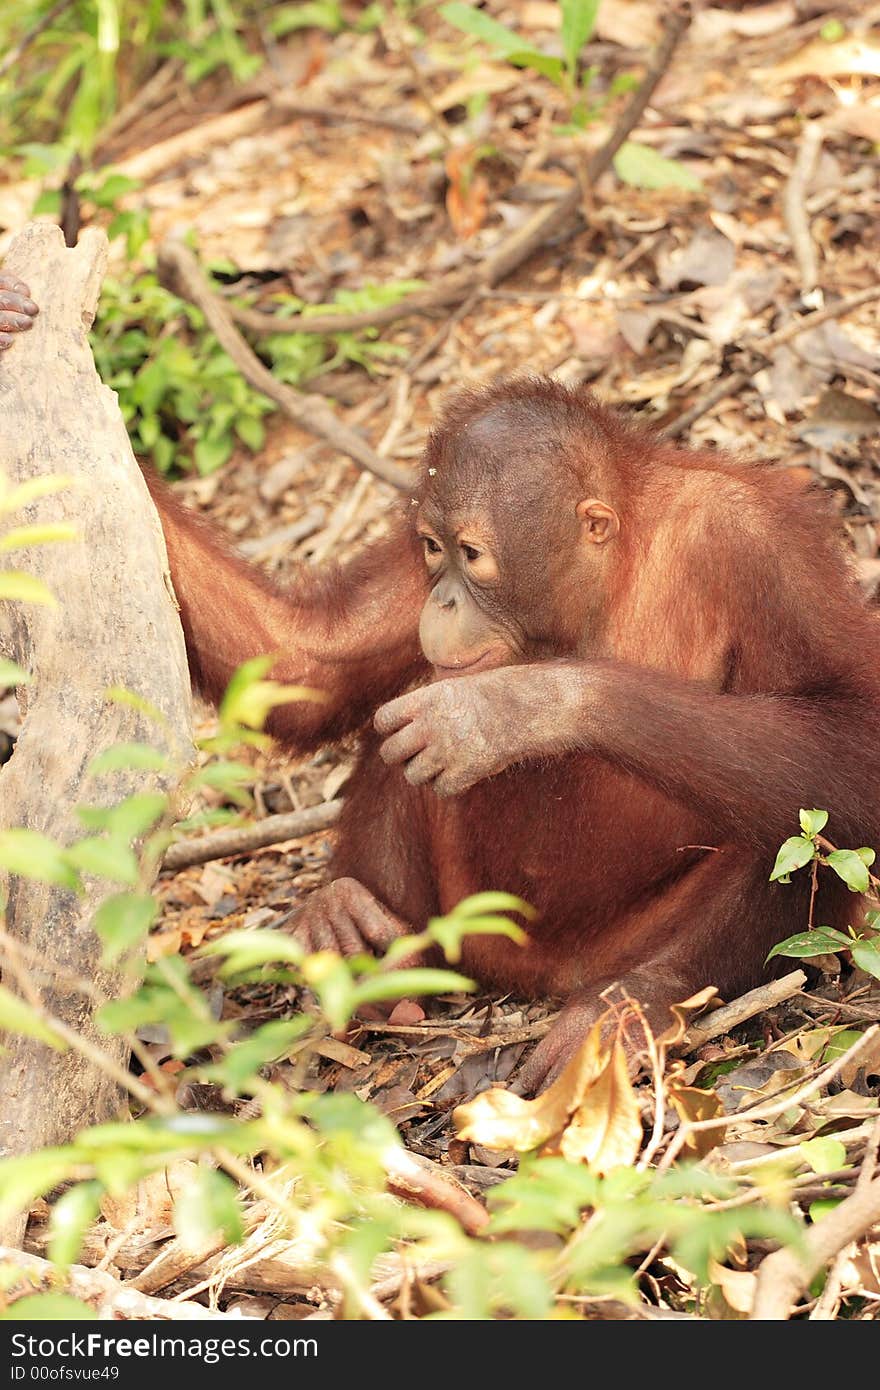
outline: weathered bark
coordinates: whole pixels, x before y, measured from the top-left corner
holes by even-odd
[[[66,846],[86,833],[75,815],[76,803],[111,805],[137,790],[168,790],[176,776],[127,770],[94,779],[86,774],[91,758],[117,742],[141,741],[166,748],[185,764],[191,749],[190,692],[183,639],[170,584],[162,531],[133,455],[114,394],[98,378],[86,336],[96,309],[108,249],[102,232],[86,231],[75,249],[66,249],[58,227],[33,223],[15,238],[3,269],[28,283],[42,310],[31,332],[22,335],[0,364],[0,470],[10,486],[42,474],[61,474],[72,480],[65,489],[0,520],[0,531],[28,522],[69,521],[77,527],[78,539],[9,553],[0,563],[42,578],[56,596],[58,608],[11,602],[0,605],[0,649],[31,672],[34,680],[19,692],[25,720],[12,759],[0,775],[0,826],[36,828]],[[100,946],[90,926],[96,907],[119,886],[89,877],[83,896],[13,875],[8,884],[7,930],[43,965],[30,973],[51,1012],[125,1061],[123,1044],[97,1034],[89,1001],[53,973],[53,962],[92,982],[105,998],[118,996],[121,977],[100,965]],[[5,1036],[0,1065],[0,1152],[18,1153],[69,1140],[82,1126],[117,1113],[121,1099],[115,1083],[73,1051],[57,1053],[31,1040]],[[106,699],[105,690],[122,686],[156,705],[168,723],[164,731],[135,709]],[[16,988],[11,970],[3,983]]]

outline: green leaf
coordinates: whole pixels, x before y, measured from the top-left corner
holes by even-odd
[[[810,810],[800,809],[799,814],[800,823],[804,836],[812,837],[820,833],[828,822],[828,812],[823,810]]]
[[[188,1250],[197,1251],[219,1233],[227,1244],[239,1244],[243,1235],[243,1224],[237,1187],[226,1175],[213,1168],[203,1167],[174,1203],[174,1224],[178,1237]]]
[[[16,1300],[0,1312],[0,1320],[28,1322],[42,1320],[60,1321],[87,1320],[97,1320],[98,1312],[90,1306],[72,1295],[61,1293],[30,1294]]]
[[[825,861],[847,885],[852,892],[863,893],[867,892],[870,880],[867,865],[858,852],[849,850],[836,850],[828,854]]]
[[[137,693],[121,686],[110,686],[104,692],[105,698],[116,704],[135,709],[147,719],[162,728],[167,728],[168,721],[159,709],[152,703]]]
[[[66,541],[77,539],[79,534],[76,527],[68,523],[46,523],[16,527],[0,537],[0,552],[37,545]]]
[[[829,927],[821,926],[792,936],[775,945],[768,954],[767,960],[777,956],[800,958],[809,958],[828,953],[832,954],[852,946],[852,940],[843,933]]]
[[[82,806],[76,807],[76,813],[81,822],[90,829],[103,829],[124,840],[129,841],[139,838],[157,822],[167,808],[167,799],[162,793],[137,793],[110,807]]]
[[[563,50],[569,72],[574,73],[581,49],[593,34],[600,0],[561,0],[561,35]]]
[[[853,1047],[861,1039],[862,1034],[859,1030],[851,1029],[841,1029],[827,1044],[821,1053],[820,1064],[824,1065],[837,1060]]]
[[[205,1069],[205,1074],[211,1079],[216,1080],[236,1092],[240,1092],[246,1084],[253,1081],[263,1067],[286,1056],[294,1043],[300,1040],[314,1025],[314,1020],[306,1015],[298,1015],[293,1018],[273,1021],[258,1028],[247,1038],[233,1045],[221,1061]]]
[[[87,1181],[78,1184],[67,1191],[53,1204],[49,1225],[49,1239],[48,1256],[53,1263],[63,1268],[73,1263],[80,1253],[86,1231],[98,1215],[103,1188],[101,1182]]]
[[[517,67],[529,68],[546,77],[557,85],[561,84],[565,70],[563,62],[558,58],[530,49],[522,49],[505,55],[508,62]]]
[[[771,882],[786,878],[792,872],[805,866],[814,859],[816,851],[812,840],[802,836],[788,838],[780,848],[770,878]]]
[[[64,852],[51,839],[39,832],[22,828],[13,828],[0,832],[0,867],[12,873],[73,890],[79,888],[79,878],[70,865]]]
[[[80,871],[116,882],[132,885],[137,883],[139,871],[138,861],[132,849],[123,841],[114,837],[83,839],[66,852],[67,861]]]
[[[20,571],[5,570],[0,572],[0,600],[37,603],[49,607],[57,607],[57,601],[49,588],[42,580]]]
[[[223,788],[254,782],[256,774],[254,768],[241,762],[217,760],[208,764],[193,775],[190,781],[191,787],[207,786]]]
[[[614,167],[618,175],[624,183],[644,189],[656,189],[668,187],[678,187],[691,192],[701,192],[703,187],[702,182],[680,163],[662,156],[650,147],[631,141],[626,141],[613,159]]]
[[[851,953],[854,964],[875,978],[880,979],[880,937],[855,941],[851,945]]]
[[[121,743],[112,746],[92,759],[88,767],[89,775],[96,776],[115,771],[129,769],[149,771],[169,771],[173,765],[169,758],[151,746],[140,743]]]
[[[206,476],[216,471],[226,463],[232,454],[233,442],[230,432],[226,432],[219,437],[199,439],[194,448],[194,459],[199,473]]]
[[[863,847],[854,851],[869,869],[874,864],[876,857],[876,851],[869,847]]]
[[[799,1147],[810,1168],[817,1174],[835,1171],[847,1166],[847,1154],[845,1145],[840,1141],[830,1136],[826,1136],[804,1141]]]
[[[476,986],[473,981],[455,972],[428,968],[411,968],[372,976],[357,983],[353,990],[352,1012],[365,1003],[414,995],[437,994],[449,992],[475,992]]]
[[[0,1159],[0,1222],[5,1222],[23,1212],[29,1211],[35,1200],[71,1177],[80,1161],[74,1146],[66,1146],[38,1151],[20,1156]]]
[[[199,948],[198,955],[221,955],[226,958],[220,972],[222,976],[251,970],[267,963],[288,963],[299,967],[306,955],[305,949],[292,937],[282,932],[261,929],[239,929],[227,933],[220,939],[207,943]]]
[[[507,912],[515,912],[521,914],[528,920],[534,920],[537,914],[531,906],[521,898],[505,892],[489,891],[470,895],[457,904],[450,915],[470,919],[492,914]]]
[[[524,946],[528,940],[527,933],[519,925],[500,915],[483,915],[473,918],[452,915],[444,918],[430,919],[425,935],[436,941],[443,950],[445,958],[449,963],[456,964],[461,959],[462,940],[469,935],[500,935],[506,937],[518,946]],[[385,958],[390,961],[404,957],[407,952],[403,944],[406,938],[402,938],[392,944]]]
[[[13,993],[5,986],[0,983],[0,1028],[10,1033],[33,1038],[60,1052],[67,1051],[67,1045],[51,1028],[28,1002]]]
[[[158,916],[158,905],[152,896],[124,893],[111,896],[100,905],[93,919],[93,926],[104,945],[103,959],[107,963],[113,963],[122,956],[138,948]]]
[[[54,494],[65,489],[73,484],[73,478],[65,475],[47,474],[26,480],[7,492],[5,482],[0,487],[0,515],[17,510],[42,497]]]
[[[452,0],[440,7],[440,13],[447,22],[466,33],[480,39],[505,57],[512,53],[521,53],[524,46],[522,38],[516,33],[498,22],[485,12],[459,0]]]
[[[0,686],[7,687],[30,683],[33,679],[32,675],[15,662],[7,658],[0,657]]]
[[[265,440],[265,427],[260,419],[250,416],[242,415],[236,420],[235,431],[239,438],[255,453],[261,449]]]

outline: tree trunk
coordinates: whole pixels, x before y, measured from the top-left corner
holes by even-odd
[[[103,232],[86,231],[75,249],[66,249],[58,227],[32,223],[14,240],[3,269],[27,283],[42,310],[31,332],[22,335],[0,363],[0,472],[9,487],[48,473],[66,476],[66,488],[0,518],[0,534],[18,524],[66,521],[76,526],[77,539],[8,552],[0,564],[41,578],[57,598],[57,607],[11,602],[0,604],[0,650],[31,672],[32,682],[19,690],[24,722],[11,761],[0,773],[0,827],[30,827],[66,846],[87,833],[75,814],[77,803],[111,806],[137,790],[169,791],[178,774],[125,770],[91,778],[87,771],[91,758],[117,742],[146,742],[173,753],[179,770],[191,756],[190,694],[186,658],[160,525],[132,452],[115,396],[98,378],[87,339],[106,265],[107,245]],[[95,910],[119,885],[88,877],[83,895],[12,875],[7,887],[7,932],[25,947],[21,957],[48,1010],[125,1064],[125,1045],[98,1032],[92,1020],[93,1002],[71,986],[70,974],[88,978],[103,998],[115,998],[126,988],[121,975],[100,965],[100,944],[90,926]],[[122,1098],[115,1082],[72,1050],[60,1054],[33,1040],[7,1035],[0,1061],[0,1152],[16,1154],[67,1141],[83,1127],[118,1113]],[[136,708],[106,699],[108,687],[124,687],[157,707],[167,723],[164,730]],[[16,987],[11,969],[3,983]]]

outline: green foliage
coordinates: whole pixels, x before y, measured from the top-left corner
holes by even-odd
[[[125,281],[106,280],[92,336],[93,351],[101,378],[117,392],[134,451],[162,472],[194,463],[200,474],[212,473],[229,459],[237,443],[256,453],[262,447],[265,435],[264,417],[275,409],[272,402],[248,385],[227,353],[221,348],[200,311],[163,287],[153,271],[146,270]],[[380,342],[375,328],[327,337],[320,335],[281,331],[260,339],[257,345],[278,380],[300,387],[317,373],[350,361],[367,367],[400,351],[396,346]],[[397,301],[421,282],[403,282],[340,293],[333,304],[310,307],[310,313],[349,312]],[[305,309],[301,302],[287,295],[280,302],[284,313]]]
[[[780,848],[770,879],[785,884],[790,883],[792,873],[811,863],[814,874],[818,868],[831,869],[855,895],[867,893],[871,886],[870,869],[876,858],[875,850],[867,846],[855,850],[835,849],[821,836],[829,820],[826,810],[800,810],[799,815],[802,834],[786,840]],[[866,914],[865,923],[872,934],[866,937],[850,929],[848,934],[827,926],[814,927],[785,939],[773,947],[766,959],[781,956],[806,959],[828,953],[849,952],[854,964],[880,980],[880,935],[873,934],[880,923],[880,913],[872,911]]]
[[[703,186],[700,180],[678,161],[663,156],[648,145],[626,140],[614,158],[613,164],[618,177],[626,184],[645,189],[657,189],[674,186],[690,192],[700,192]]]
[[[60,1293],[31,1294],[17,1300],[10,1308],[0,1309],[0,1320],[28,1322],[42,1320],[60,1321],[83,1320],[96,1320],[98,1316],[97,1312],[87,1304],[71,1295]]]
[[[574,135],[602,116],[609,102],[635,84],[629,76],[616,79],[604,97],[594,98],[590,92],[598,71],[593,67],[583,67],[580,54],[594,33],[600,0],[560,0],[560,38],[562,57],[547,54],[533,47],[517,33],[497,21],[483,10],[461,0],[451,0],[439,10],[447,22],[488,47],[493,54],[516,67],[528,68],[546,78],[563,93],[569,108],[569,120],[563,131]],[[690,192],[699,192],[703,185],[682,165],[637,142],[627,140],[615,157],[614,168],[622,182],[649,189],[677,187]]]
[[[250,22],[264,7],[256,0],[85,0],[74,0],[54,15],[50,24],[25,48],[22,57],[0,81],[0,146],[56,142],[67,154],[90,155],[109,120],[171,54],[184,64],[184,75],[190,83],[218,70],[225,70],[237,81],[249,80],[262,65],[262,56],[251,48]],[[54,8],[54,0],[19,0],[0,11],[0,53],[27,37]]]
[[[816,859],[817,853],[813,838],[805,836],[795,836],[786,840],[780,848],[770,878],[771,882],[776,881],[784,883],[790,882],[790,874]]]

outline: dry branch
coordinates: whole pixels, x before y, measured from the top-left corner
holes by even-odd
[[[778,979],[771,981],[716,1009],[691,1026],[675,1050],[685,1052],[692,1052],[712,1039],[728,1032],[734,1027],[799,993],[808,979],[803,971],[796,970]]]
[[[169,1301],[149,1296],[128,1285],[123,1285],[106,1272],[75,1264],[70,1267],[61,1282],[56,1265],[35,1255],[0,1246],[0,1266],[5,1276],[16,1270],[22,1270],[25,1283],[32,1283],[36,1279],[45,1291],[57,1291],[60,1281],[70,1293],[97,1308],[99,1318],[105,1320],[226,1320],[226,1314],[212,1311],[193,1301]],[[244,1316],[236,1313],[236,1320]]]
[[[295,423],[339,452],[347,455],[376,476],[400,490],[408,490],[412,485],[412,473],[377,454],[363,437],[339,421],[324,399],[316,394],[302,394],[276,379],[255,354],[236,328],[228,308],[212,290],[194,255],[181,240],[170,238],[159,249],[159,265],[184,296],[200,308],[217,339],[252,386],[274,401]],[[288,321],[277,320],[274,331],[284,331]]]
[[[0,438],[0,472],[11,487],[50,473],[69,479],[64,491],[35,501],[6,519],[7,524],[65,522],[75,525],[77,539],[13,552],[11,565],[42,580],[57,597],[57,607],[9,602],[0,607],[0,649],[32,673],[32,683],[22,688],[23,724],[12,761],[0,773],[0,825],[28,827],[66,846],[85,834],[74,810],[79,802],[110,806],[137,790],[169,791],[175,774],[122,771],[91,780],[86,772],[91,758],[117,742],[163,742],[182,764],[191,750],[190,690],[183,638],[171,590],[162,531],[134,457],[114,395],[97,377],[86,335],[95,312],[106,259],[106,239],[100,232],[87,232],[76,249],[67,250],[58,227],[32,223],[14,241],[3,268],[28,283],[43,309],[33,329],[5,356],[0,373],[0,407],[6,426]],[[8,887],[7,930],[45,969],[28,966],[29,979],[49,1012],[124,1067],[124,1044],[97,1034],[88,999],[64,986],[51,967],[56,958],[72,974],[94,980],[97,994],[112,998],[120,991],[120,979],[101,965],[99,943],[89,927],[96,908],[118,885],[89,878],[83,894],[12,875]],[[0,1062],[0,1150],[14,1154],[69,1140],[82,1126],[117,1112],[121,1094],[109,1071],[98,1071],[75,1050],[57,1053],[34,1041],[11,1036]],[[134,692],[158,708],[165,721],[164,733],[132,706],[108,701],[105,692],[116,685]],[[15,988],[17,971],[10,969],[6,983]]]
[[[172,871],[269,846],[327,829],[336,823],[342,810],[343,800],[338,799],[298,811],[270,816],[251,825],[212,832],[200,837],[181,841],[170,846],[164,857],[163,868]]]

